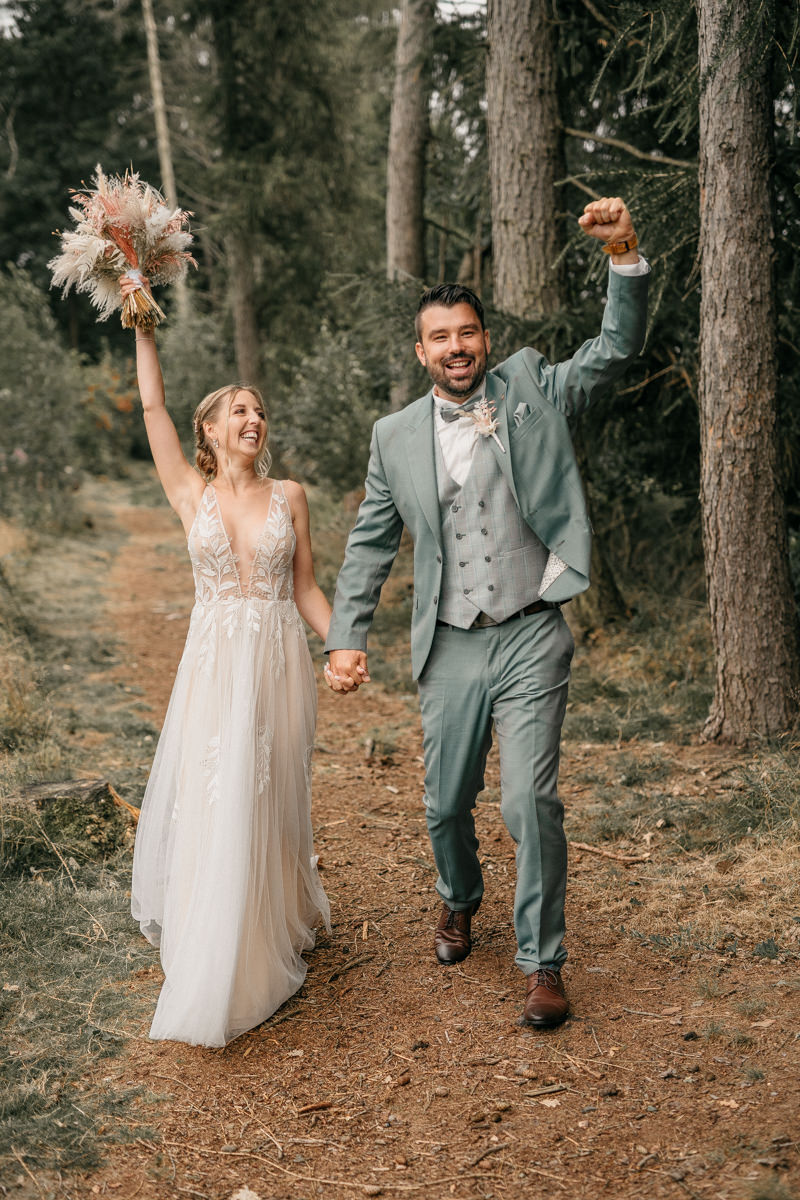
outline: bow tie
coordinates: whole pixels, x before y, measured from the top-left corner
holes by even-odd
[[[447,422],[452,422],[457,420],[458,418],[471,416],[475,407],[483,398],[482,394],[474,397],[470,400],[458,406],[447,405],[441,404],[437,405],[438,411],[443,420]]]

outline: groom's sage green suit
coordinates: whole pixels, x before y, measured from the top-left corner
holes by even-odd
[[[494,728],[500,751],[502,814],[517,845],[516,928],[519,965],[527,975],[541,967],[559,968],[567,955],[563,946],[566,849],[557,790],[558,754],[573,644],[558,605],[589,587],[591,531],[567,422],[603,394],[643,347],[648,276],[612,273],[600,335],[563,362],[551,365],[535,349],[524,348],[486,374],[486,398],[495,408],[497,438],[479,438],[473,475],[462,494],[446,474],[436,440],[433,392],[375,423],[364,495],[338,580],[326,650],[366,650],[368,629],[384,582],[396,554],[404,525],[414,541],[414,592],[411,635],[412,670],[420,691],[426,768],[425,806],[439,877],[436,888],[451,910],[475,908],[484,891],[472,814]],[[490,598],[499,623],[471,629],[451,616],[471,590]],[[461,545],[467,545],[480,570],[465,583]],[[553,605],[519,619],[516,613],[540,598]],[[502,593],[510,591],[514,618],[506,619]],[[530,563],[540,562],[532,585]],[[492,554],[473,554],[491,543]]]

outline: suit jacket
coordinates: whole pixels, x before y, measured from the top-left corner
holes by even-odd
[[[604,393],[642,349],[645,335],[648,275],[626,276],[610,271],[608,299],[599,336],[585,343],[569,360],[551,365],[533,348],[524,348],[487,373],[486,396],[496,407],[497,433],[505,452],[488,440],[525,520],[548,549],[568,565],[542,596],[549,601],[564,601],[588,588],[592,533],[567,421]],[[367,634],[382,587],[398,549],[404,524],[414,542],[414,593],[411,636],[413,678],[421,675],[433,641],[442,571],[442,536],[434,453],[433,390],[398,412],[378,420],[373,429],[365,497],[350,535],[338,581],[326,649],[367,649]]]

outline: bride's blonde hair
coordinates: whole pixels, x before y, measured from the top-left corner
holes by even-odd
[[[219,420],[223,413],[229,414],[231,405],[238,393],[244,390],[256,398],[265,414],[265,441],[254,462],[255,473],[262,479],[268,476],[271,460],[267,439],[268,427],[266,420],[266,411],[260,391],[254,386],[239,383],[224,386],[205,396],[196,409],[193,418],[193,427],[196,444],[196,465],[203,476],[207,479],[214,479],[220,470],[216,451],[207,438],[204,428],[204,423],[212,423]]]

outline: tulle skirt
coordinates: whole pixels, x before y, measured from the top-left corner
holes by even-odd
[[[314,946],[314,928],[321,920],[329,928],[329,906],[315,868],[310,817],[310,771],[316,713],[316,684],[303,626],[293,602],[246,598],[194,606],[186,643],[143,802],[134,855],[131,910],[146,937],[160,949],[165,978],[149,1036],[218,1047],[265,1020],[302,985],[307,969],[300,953]]]

